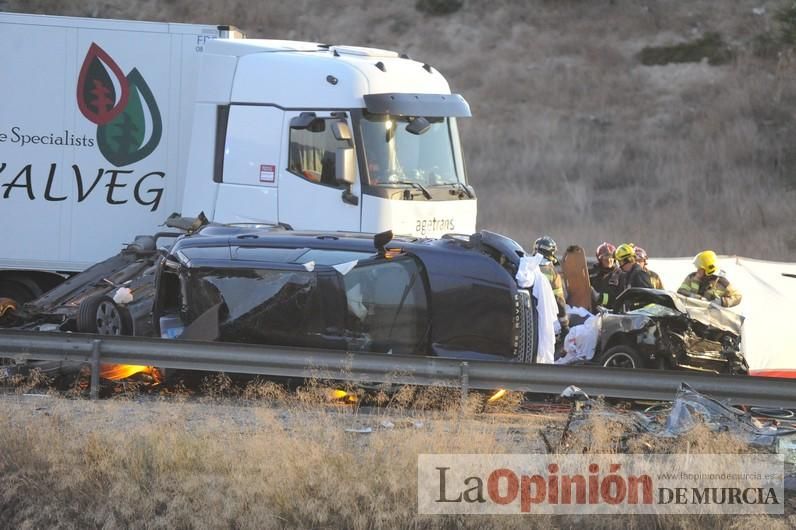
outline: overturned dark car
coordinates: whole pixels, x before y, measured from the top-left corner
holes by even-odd
[[[617,297],[613,311],[599,314],[599,336],[593,362],[610,367],[680,369],[727,374],[748,374],[748,366],[741,350],[741,332],[743,317],[725,308],[700,300],[685,297],[669,291],[639,288],[630,288]]]
[[[141,238],[118,255],[97,264],[25,306],[5,325],[25,329],[80,332],[337,349],[341,350],[456,357],[466,359],[534,361],[537,349],[536,314],[530,291],[519,288],[515,278],[524,250],[511,239],[486,231],[470,235],[450,235],[438,240],[393,237],[390,232],[381,234],[296,232],[272,226],[239,226],[207,224],[171,240],[168,247],[155,248],[157,238]]]
[[[163,337],[313,347],[372,352],[534,362],[537,342],[534,307],[529,291],[519,288],[515,277],[523,249],[509,238],[485,231],[469,236],[450,235],[438,240],[394,237],[390,234],[325,233],[255,230],[209,225],[192,235],[179,239],[160,262],[156,274],[156,294],[152,320],[156,333]]]

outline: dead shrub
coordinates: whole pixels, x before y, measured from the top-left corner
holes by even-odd
[[[651,46],[643,48],[638,56],[640,62],[646,66],[665,65],[673,63],[696,63],[706,60],[711,65],[723,65],[733,60],[734,54],[730,47],[725,43],[721,35],[716,32],[710,32],[697,39],[669,46]]]
[[[463,7],[463,0],[417,0],[415,4],[416,10],[422,13],[435,16],[449,15],[458,11]]]

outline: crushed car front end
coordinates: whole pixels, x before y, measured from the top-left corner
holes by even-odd
[[[748,374],[748,367],[741,348],[741,331],[743,317],[723,308],[697,300],[688,299],[667,291],[649,289],[631,288],[619,296],[612,312],[603,315],[596,359],[601,365],[612,366],[676,369],[727,374]]]

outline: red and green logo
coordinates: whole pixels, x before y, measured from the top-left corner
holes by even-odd
[[[97,143],[103,156],[115,166],[125,166],[144,159],[154,151],[162,138],[162,122],[159,109],[151,90],[138,70],[134,68],[125,76],[116,62],[97,43],[92,43],[81,67],[77,87],[77,100],[80,111],[88,120],[97,125]]]

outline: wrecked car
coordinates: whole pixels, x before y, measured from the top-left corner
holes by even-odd
[[[383,234],[284,232],[209,225],[194,234],[178,239],[157,267],[155,300],[152,324],[161,337],[340,349],[355,351],[444,356],[470,359],[535,361],[537,341],[534,306],[529,291],[519,288],[515,276],[524,251],[511,239],[486,231],[469,236],[449,235],[437,240],[394,237],[389,231]]]
[[[743,317],[727,309],[708,302],[682,296],[669,291],[639,288],[630,288],[617,297],[613,310],[599,315],[599,335],[593,361],[607,367],[679,369],[726,374],[748,374],[748,366],[741,349],[741,332]]]
[[[42,331],[66,331],[104,334],[109,335],[145,335],[149,333],[149,317],[154,289],[154,267],[156,255],[154,237],[140,237],[118,254],[94,265],[85,271],[68,279],[40,297],[7,314],[5,325],[15,324],[22,329],[34,329]],[[127,296],[123,304],[118,298],[114,301],[114,295],[121,289]]]
[[[34,300],[20,305],[11,299],[0,299],[0,327],[40,331],[54,331],[92,333],[107,335],[152,336],[151,314],[154,298],[156,264],[176,238],[192,233],[208,223],[207,218],[202,214],[196,217],[184,218],[174,214],[164,222],[168,230],[151,235],[137,236],[117,254],[93,265],[84,271],[72,276]],[[268,225],[273,230],[281,227]]]
[[[530,291],[519,288],[515,278],[524,251],[514,240],[486,231],[470,235],[449,235],[437,240],[395,237],[389,232],[380,234],[342,233],[302,233],[271,226],[245,226],[206,224],[177,236],[169,248],[156,249],[155,238],[141,239],[119,254],[86,270],[16,312],[14,328],[48,331],[64,331],[323,348],[402,354],[432,355],[467,359],[535,361],[538,342],[535,307]]]

